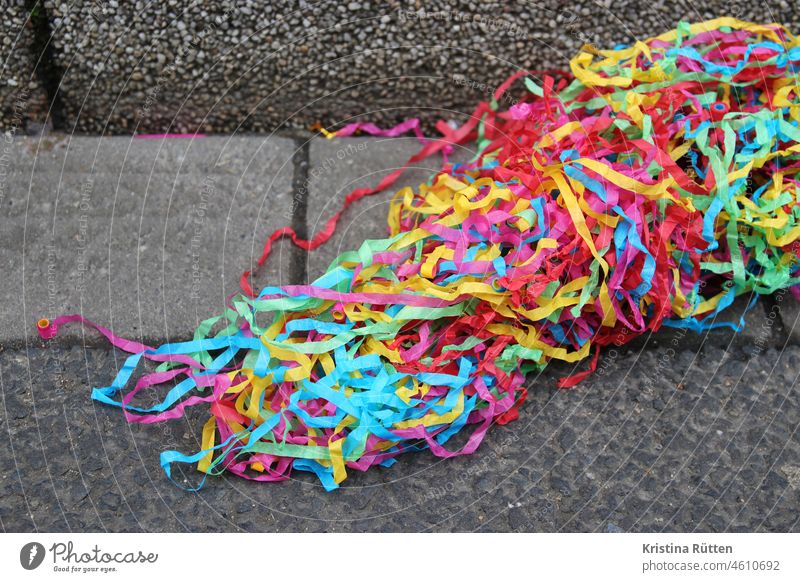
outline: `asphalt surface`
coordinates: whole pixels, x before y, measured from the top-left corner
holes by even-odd
[[[58,166],[76,186],[87,182],[81,154],[75,165],[56,148],[26,167],[24,155],[6,184],[17,184],[3,204],[3,219],[15,227],[28,216],[22,244],[10,237],[0,250],[4,265],[4,310],[0,311],[0,500],[0,526],[3,531],[582,531],[800,531],[800,415],[797,305],[789,294],[765,299],[745,314],[746,297],[726,317],[748,323],[742,335],[721,331],[700,335],[666,330],[601,356],[597,373],[572,390],[557,390],[555,380],[573,369],[555,366],[528,380],[531,392],[518,421],[492,429],[475,455],[442,460],[427,452],[404,455],[393,468],[351,472],[341,490],[327,494],[311,474],[298,473],[282,484],[253,483],[233,477],[210,477],[198,493],[183,490],[198,484],[201,475],[190,468],[174,474],[177,485],[166,479],[158,463],[161,450],[197,451],[205,412],[198,407],[185,419],[157,425],[128,425],[118,410],[92,402],[90,388],[109,384],[125,356],[79,326],[45,345],[25,329],[41,301],[34,283],[16,287],[38,255],[37,231],[68,257],[81,249],[74,235],[80,216],[74,208],[58,211],[49,197],[65,191]],[[166,268],[159,253],[178,252],[182,227],[162,212],[146,212],[131,203],[130,218],[138,224],[114,244],[118,254],[103,253],[102,227],[115,207],[101,198],[119,193],[102,185],[129,180],[131,192],[150,175],[147,197],[156,202],[175,196],[177,208],[194,213],[203,176],[218,176],[220,199],[209,207],[208,225],[228,215],[246,167],[212,171],[223,142],[198,142],[196,154],[175,152],[187,144],[167,143],[161,163],[144,150],[122,165],[118,157],[131,155],[122,142],[83,143],[84,149],[109,155],[105,177],[95,182],[83,289],[64,282],[55,297],[91,309],[94,289],[114,272],[122,298],[140,296],[137,310],[165,310],[164,294],[173,293],[191,271]],[[275,180],[281,189],[264,188],[250,203],[267,223],[243,240],[245,260],[258,252],[257,242],[274,224],[289,222],[313,235],[349,189],[401,165],[412,148],[406,143],[342,141],[289,143],[291,151],[256,166],[265,175],[289,163],[291,175]],[[383,236],[386,195],[362,201],[343,215],[336,238],[318,251],[269,266],[259,276],[312,280],[340,250],[355,248],[363,238]],[[196,305],[213,312],[221,290],[236,285],[239,271],[229,267],[217,275],[213,252],[239,259],[236,243],[209,230],[203,277],[223,279],[215,285],[201,285]],[[182,338],[193,328],[195,312],[173,314],[152,320],[122,311],[113,321],[136,338]],[[141,281],[145,270],[156,268],[162,287]],[[54,260],[56,272],[70,274],[76,265]],[[156,250],[142,250],[142,237],[149,237]],[[19,205],[33,202],[34,214],[18,211]],[[35,178],[50,163],[49,181]],[[172,177],[185,166],[188,178]],[[227,146],[248,149],[246,142]]]
[[[128,425],[117,410],[91,402],[90,387],[110,382],[121,355],[107,350],[77,346],[5,351],[0,355],[3,433],[8,446],[1,449],[0,518],[4,531],[313,531],[647,531],[800,531],[800,436],[798,430],[800,347],[748,355],[746,348],[706,346],[700,352],[676,350],[673,358],[656,349],[625,353],[611,351],[601,361],[602,374],[572,390],[554,389],[558,369],[530,380],[532,392],[519,420],[505,427],[495,426],[475,455],[442,461],[428,452],[404,455],[393,468],[351,474],[341,490],[327,494],[311,475],[298,472],[291,481],[273,484],[255,483],[232,477],[210,478],[198,493],[186,492],[166,479],[158,464],[159,452],[168,447],[190,452],[198,451],[202,414],[192,414],[189,420],[157,425]],[[190,469],[174,478],[182,486],[196,485],[201,475]]]

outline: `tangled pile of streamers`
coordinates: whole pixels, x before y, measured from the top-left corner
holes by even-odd
[[[660,36],[608,51],[586,46],[570,63],[571,72],[514,75],[459,128],[440,121],[441,139],[424,139],[417,119],[388,130],[357,123],[329,135],[418,133],[423,145],[407,166],[435,153],[445,153],[443,169],[415,191],[407,187],[395,193],[388,216],[389,238],[364,241],[359,249],[341,254],[313,284],[268,287],[254,294],[245,272],[242,292],[230,298],[226,312],[201,324],[192,341],[152,347],[119,338],[96,325],[116,346],[131,353],[111,385],[93,390],[93,399],[121,408],[130,422],[151,423],[182,417],[187,407],[204,404],[212,414],[202,432],[202,450],[192,455],[167,450],[160,461],[169,477],[173,462],[194,463],[205,474],[228,472],[253,480],[274,481],[289,479],[292,469],[314,472],[328,491],[339,486],[350,471],[392,465],[400,453],[428,449],[441,458],[474,452],[491,424],[514,421],[526,396],[525,376],[553,360],[590,362],[559,385],[572,386],[592,371],[602,346],[622,343],[666,325],[701,330],[723,325],[716,317],[740,295],[766,294],[798,285],[800,134],[800,44],[781,25],[758,25],[724,18],[693,25],[684,24]],[[316,239],[303,241],[290,229],[279,230],[266,242],[261,264],[275,239],[288,235],[307,250],[322,244],[334,231],[340,210]],[[453,164],[445,157],[455,144],[477,142],[478,154],[469,163]],[[137,396],[156,387],[169,388],[165,399],[156,406],[136,406]],[[400,169],[373,188],[351,192],[345,205],[392,185]],[[82,319],[80,315],[39,322],[43,338],[53,337],[59,324]],[[156,371],[130,380],[142,357],[160,363]],[[498,104],[513,84],[520,98],[505,111]],[[461,432],[458,448],[447,442]],[[272,314],[271,324],[260,326],[265,314]]]

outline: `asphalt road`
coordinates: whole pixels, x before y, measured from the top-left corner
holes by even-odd
[[[800,531],[800,399],[797,385],[800,347],[757,351],[747,346],[715,346],[708,343],[699,351],[651,349],[609,352],[600,360],[601,374],[571,390],[555,389],[555,378],[569,370],[556,368],[530,381],[532,393],[518,422],[493,428],[481,448],[473,455],[443,461],[426,452],[404,455],[394,467],[353,474],[338,492],[326,493],[310,474],[297,473],[291,481],[273,484],[255,483],[232,477],[210,478],[198,493],[185,492],[164,477],[157,460],[163,448],[197,451],[203,414],[163,425],[128,425],[117,410],[91,402],[90,387],[110,381],[122,355],[105,349],[57,346],[4,350],[0,355],[0,381],[3,396],[0,423],[9,446],[0,449],[0,522],[4,531],[465,531]],[[200,475],[191,469],[175,478],[187,486],[197,483]]]

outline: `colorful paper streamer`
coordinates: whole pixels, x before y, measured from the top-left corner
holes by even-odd
[[[365,133],[390,136],[415,131],[423,145],[407,165],[461,143],[477,142],[478,154],[467,164],[450,163],[417,190],[405,188],[395,194],[388,216],[389,236],[339,255],[324,275],[310,284],[251,290],[248,272],[242,278],[243,293],[232,297],[224,314],[201,323],[191,341],[151,347],[122,339],[95,325],[116,347],[131,353],[110,386],[93,389],[93,399],[120,408],[130,422],[150,423],[179,418],[189,406],[206,405],[212,413],[202,431],[202,449],[194,454],[165,451],[160,462],[169,477],[173,463],[195,463],[204,474],[229,472],[252,480],[288,480],[293,470],[313,472],[327,490],[336,489],[351,472],[392,465],[400,453],[428,449],[441,458],[475,452],[491,424],[514,421],[526,396],[525,377],[553,360],[590,362],[583,371],[559,383],[570,387],[593,371],[602,346],[622,343],[666,325],[701,330],[726,325],[715,318],[740,296],[798,287],[800,137],[798,83],[800,44],[781,25],[759,25],[723,18],[693,25],[683,24],[660,36],[608,51],[586,46],[570,63],[570,73],[537,76],[522,72],[509,79],[458,128],[439,122],[440,139],[425,140],[416,119],[386,131],[369,124],[351,124],[328,137]],[[288,227],[268,238],[260,264],[277,238],[289,236],[306,250],[320,246],[334,232],[341,210],[314,240],[302,240]],[[398,169],[374,187],[352,191],[342,209],[363,197],[390,187],[400,174]],[[142,392],[169,386],[165,399],[155,407],[138,404]],[[83,318],[69,316],[38,324],[43,337],[53,337],[59,325]],[[506,111],[499,108],[503,93],[517,87],[521,98]],[[133,379],[142,358],[161,363],[156,371]],[[465,432],[458,447],[449,446],[452,437]],[[264,314],[272,314],[272,323],[263,327]]]

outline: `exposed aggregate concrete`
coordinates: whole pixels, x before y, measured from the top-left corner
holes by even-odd
[[[384,124],[419,115],[428,121],[444,118],[463,121],[478,100],[488,98],[498,84],[519,68],[533,70],[568,69],[568,61],[585,42],[602,49],[651,36],[673,28],[680,20],[699,21],[723,15],[761,22],[779,21],[800,32],[799,4],[785,0],[767,3],[719,0],[707,2],[644,0],[478,2],[459,0],[392,2],[223,1],[108,2],[45,0],[51,24],[57,69],[64,73],[59,93],[64,106],[65,129],[91,133],[272,131],[277,129],[305,128],[317,121],[332,127],[357,117]]]

